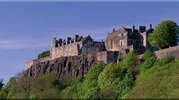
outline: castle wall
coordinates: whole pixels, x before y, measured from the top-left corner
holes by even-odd
[[[96,57],[97,61],[101,61],[105,63],[107,63],[107,51],[102,51],[104,52],[98,52],[96,55]]]
[[[176,58],[174,59],[179,59],[179,46],[176,46],[172,47],[160,50],[154,52],[157,58],[159,59],[169,56],[173,56]],[[140,59],[144,58],[143,57],[143,54],[142,54],[137,57]]]
[[[29,69],[32,65],[39,64],[37,63],[48,61],[52,59],[49,57],[43,57],[45,58],[38,59],[34,59],[25,63],[25,70]]]
[[[81,43],[82,42],[74,42],[74,43],[63,45],[54,49],[57,49],[55,51],[56,55],[56,59],[57,57],[68,56],[75,56],[79,55],[79,50]],[[54,53],[53,51],[52,53]]]
[[[110,63],[117,63],[118,57],[118,52],[116,51],[104,51],[102,52],[98,52],[96,55],[96,57],[97,61],[101,61],[105,63],[105,64]]]
[[[167,56],[173,56],[177,59],[179,59],[179,46],[173,46],[175,47],[171,47],[169,48],[156,51],[155,52],[155,53],[157,57],[157,58],[161,59],[159,58],[163,58]]]

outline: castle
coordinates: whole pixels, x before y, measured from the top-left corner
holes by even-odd
[[[30,68],[31,66],[40,62],[43,62],[57,58],[64,57],[72,56],[87,55],[87,56],[95,58],[97,61],[101,61],[105,63],[109,63],[113,62],[117,63],[119,61],[123,58],[125,54],[131,50],[135,50],[138,54],[140,54],[144,53],[145,50],[150,50],[154,49],[149,45],[148,39],[147,39],[150,33],[154,30],[152,27],[152,25],[151,24],[149,29],[146,29],[146,26],[139,26],[139,28],[137,30],[134,25],[132,29],[123,27],[118,29],[119,30],[112,29],[114,30],[110,33],[108,33],[108,35],[105,41],[94,41],[90,36],[82,37],[84,36],[75,35],[75,37],[74,38],[68,37],[67,40],[58,39],[58,40],[55,38],[54,37],[51,43],[50,56],[39,59],[35,59],[30,61],[26,63],[26,69]]]

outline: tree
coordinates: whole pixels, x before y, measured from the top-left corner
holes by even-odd
[[[101,99],[120,99],[122,98],[130,91],[134,84],[134,78],[133,73],[131,69],[131,68],[124,67],[113,64],[108,64],[105,68],[100,74],[98,78],[98,84],[101,90],[99,93],[101,95],[99,95]],[[132,60],[131,62],[133,62]]]
[[[0,79],[0,90],[1,90],[4,84],[2,83],[3,81],[4,80]]]
[[[97,84],[99,74],[103,71],[104,67],[104,64],[99,62],[95,64],[94,64],[90,70],[88,72],[87,76],[86,76],[84,81],[81,86],[79,93],[79,99],[96,99],[98,98],[98,94],[99,88]]]
[[[49,51],[44,51],[39,54],[38,55],[38,59],[46,57],[50,55],[50,51],[48,50]]]
[[[158,48],[159,49],[161,49],[168,48],[168,47],[177,45],[177,36],[179,29],[178,31],[178,27],[176,23],[172,21],[168,20],[166,21],[164,21],[157,25],[156,29],[154,30],[152,34],[149,35],[149,41],[151,45]]]
[[[125,67],[129,67],[133,69],[134,68],[138,65],[138,60],[137,53],[133,50],[130,51],[130,52],[126,54],[124,58],[120,63],[120,65]]]

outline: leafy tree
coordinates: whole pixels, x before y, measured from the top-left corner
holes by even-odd
[[[79,92],[82,90],[80,90],[81,88],[82,82],[83,84],[84,78],[82,76],[78,76],[73,82],[72,80],[72,83],[64,89],[62,91],[60,94],[60,98],[63,99],[79,99],[79,94],[80,96]]]
[[[100,98],[106,99],[106,97],[109,99],[119,99],[121,98],[130,91],[134,84],[134,79],[133,74],[131,68],[124,67],[120,67],[114,64],[108,64],[109,65],[105,66],[105,69],[101,73],[98,78],[98,84],[101,90],[100,93]]]
[[[98,98],[98,94],[99,88],[97,84],[99,74],[101,73],[104,68],[104,65],[103,64],[98,62],[99,63],[94,64],[94,66],[92,66],[92,67],[89,71],[86,77],[85,78],[85,79],[81,86],[79,94],[80,94],[79,97],[81,99],[96,99]]]
[[[5,86],[6,87],[2,88],[2,90],[0,92],[0,99],[11,99],[8,97],[10,97],[9,93],[11,92],[11,96],[12,94],[12,93],[10,89],[12,86],[15,80],[15,78],[13,76]]]
[[[168,48],[168,47],[177,45],[177,35],[179,31],[178,28],[177,24],[175,22],[168,20],[166,21],[164,21],[157,25],[156,29],[154,30],[152,34],[149,35],[149,41],[151,45],[158,48],[159,49],[161,49]]]
[[[126,55],[122,61],[120,62],[121,66],[133,68],[137,66],[138,64],[138,60],[137,53],[133,50],[128,53]]]
[[[50,56],[50,51],[48,50],[49,51],[44,51],[39,54],[38,55],[38,59],[43,58],[49,56]]]

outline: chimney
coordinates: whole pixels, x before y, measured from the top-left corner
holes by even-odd
[[[135,32],[135,26],[133,24],[133,32]]]
[[[115,32],[115,28],[114,27],[113,32]]]
[[[152,29],[152,24],[150,24],[150,29]]]

